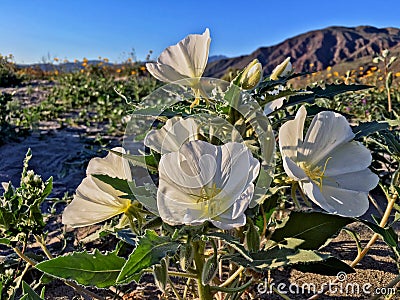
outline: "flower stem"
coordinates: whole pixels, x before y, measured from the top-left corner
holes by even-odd
[[[213,299],[209,285],[203,285],[202,280],[202,274],[204,266],[204,242],[202,241],[195,241],[197,242],[192,242],[194,250],[194,259],[196,267],[197,274],[197,280],[199,296],[199,300],[211,300]]]
[[[291,192],[291,196],[296,208],[298,209],[302,208],[300,206],[299,200],[298,202],[296,194],[297,187],[297,183],[293,183],[292,186]]]
[[[168,282],[170,285],[173,291],[173,292],[178,300],[183,300],[182,297],[180,297],[179,293],[174,284],[170,278],[168,278]]]
[[[195,274],[187,273],[172,271],[168,271],[168,275],[171,276],[181,277],[193,279],[197,279],[197,275]]]
[[[236,277],[240,275],[245,269],[243,266],[240,266],[225,282],[218,286],[221,287],[225,287],[227,286],[236,279]]]

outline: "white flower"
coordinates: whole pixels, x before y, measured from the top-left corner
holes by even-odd
[[[332,112],[322,112],[315,115],[304,139],[303,136],[304,122],[306,118],[306,110],[304,106],[299,109],[294,120],[286,122],[279,131],[280,150],[282,155],[284,168],[289,177],[299,182],[300,188],[312,201],[328,212],[335,213],[345,216],[359,216],[365,213],[369,207],[368,192],[376,186],[379,180],[378,176],[371,172],[368,168],[372,159],[369,150],[360,143],[352,140],[354,135],[347,121],[342,115]]]
[[[131,203],[130,199],[125,199],[121,197],[124,193],[115,189],[111,186],[92,176],[92,174],[103,174],[115,178],[124,179],[130,181],[132,180],[130,172],[129,164],[127,160],[117,155],[110,152],[105,158],[95,158],[90,160],[87,169],[87,176],[78,187],[73,200],[65,209],[62,216],[62,222],[73,227],[80,227],[95,224],[127,211]],[[125,153],[124,149],[120,147],[111,149],[118,152]]]
[[[290,61],[291,57],[287,57],[282,63],[275,67],[270,76],[271,81],[272,80],[276,80],[280,77],[284,77],[289,75],[292,71],[293,69],[292,65]]]
[[[185,84],[192,87],[195,94],[195,100],[192,105],[193,106],[199,103],[200,99],[200,95],[206,96],[201,88],[200,81],[205,69],[208,60],[209,50],[211,40],[209,31],[207,28],[203,34],[193,34],[189,35],[177,44],[169,47],[164,50],[159,57],[156,63],[146,63],[147,70],[156,78],[164,82],[174,82],[179,80],[188,79]]]
[[[169,153],[162,156],[159,165],[159,187],[157,197],[157,204],[160,216],[166,223],[173,225],[185,224],[190,225],[199,225],[208,220],[217,227],[223,229],[229,229],[242,226],[247,222],[244,213],[252,198],[254,191],[254,182],[259,172],[259,161],[253,158],[250,151],[242,143],[228,143],[221,146],[215,146],[203,141],[192,141],[182,145],[179,151]]]
[[[148,132],[144,140],[144,144],[148,147],[162,154],[178,151],[182,144],[189,141],[193,141],[197,139],[198,130],[198,126],[196,122],[191,118],[184,119],[181,117],[176,117],[176,116],[166,121],[168,122],[159,130],[152,130]]]

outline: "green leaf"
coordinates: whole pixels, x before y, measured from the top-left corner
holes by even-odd
[[[42,201],[45,200],[46,197],[49,196],[53,188],[53,177],[50,177],[45,183],[45,187],[42,193],[41,198]]]
[[[302,272],[308,272],[322,275],[335,276],[340,272],[344,272],[347,274],[353,273],[356,271],[347,264],[340,260],[334,257],[329,257],[321,261],[316,262],[304,263],[294,264],[292,267]]]
[[[128,181],[124,179],[109,177],[111,176],[100,174],[91,174],[91,176],[100,180],[105,183],[110,185],[115,189],[124,193],[128,195],[131,194],[132,194]]]
[[[149,170],[157,172],[158,170],[158,165],[153,155],[136,155],[121,153],[117,151],[111,150],[108,151],[111,152],[117,155],[126,159],[130,162],[132,163],[132,165],[145,168]]]
[[[263,206],[265,218],[261,214],[256,218],[255,223],[256,226],[261,229],[268,225],[270,219],[273,213],[276,209],[278,201],[280,196],[277,194],[273,194],[265,201],[261,204]],[[266,222],[266,224],[264,224],[264,219]]]
[[[89,286],[96,286],[100,288],[108,287],[115,284],[118,275],[125,262],[125,259],[117,256],[114,252],[103,255],[96,248],[95,253],[91,254],[84,252],[76,252],[66,256],[62,256],[36,264],[36,268],[55,277],[67,279],[72,279],[83,285]]]
[[[386,122],[382,122],[372,121],[370,122],[360,122],[359,126],[352,127],[352,130],[355,135],[355,139],[358,139],[362,137],[365,137],[376,132],[389,129],[389,124]]]
[[[388,227],[384,228],[378,225],[365,220],[361,220],[361,222],[368,226],[368,227],[376,233],[380,235],[387,245],[391,247],[397,253],[395,254],[400,254],[400,250],[398,244],[398,240],[399,242],[398,236],[392,227]]]
[[[332,237],[343,227],[355,221],[354,219],[331,214],[329,214],[318,212],[302,212],[292,211],[288,217],[288,219],[275,230],[271,238],[274,241],[278,243],[283,243],[288,238],[293,238],[300,239],[304,241],[298,248],[312,250],[317,249],[326,244],[328,240]]]
[[[331,256],[319,253],[311,250],[293,249],[285,247],[281,245],[276,245],[268,250],[265,250],[254,253],[251,254],[252,261],[250,261],[238,255],[238,254],[227,256],[224,258],[237,263],[242,266],[252,268],[256,270],[259,269],[273,269],[284,266],[289,265],[307,262],[311,262],[322,261]]]
[[[163,257],[165,258],[162,258],[160,264],[153,267],[153,273],[155,282],[158,288],[164,293],[166,290],[167,285],[169,277],[168,274],[168,261],[167,257]]]
[[[259,250],[260,248],[260,236],[258,228],[256,227],[251,219],[252,218],[247,218],[247,228],[245,234],[245,238],[247,249],[251,252],[255,252]]]
[[[333,99],[333,97],[344,92],[355,91],[372,88],[372,86],[366,85],[347,85],[343,83],[339,84],[326,84],[324,88],[319,87],[311,88],[307,88],[307,91],[312,93],[306,94],[302,94],[298,95],[290,96],[288,102],[283,105],[285,107],[290,106],[301,103],[312,103],[318,98],[324,98]]]
[[[14,215],[4,207],[0,207],[0,228],[5,228],[3,229],[7,230],[14,224],[15,220],[16,220]]]
[[[353,91],[357,91],[366,89],[373,88],[373,86],[366,85],[362,85],[354,84],[348,85],[344,83],[340,83],[342,84],[327,84],[326,83],[325,88],[320,87],[320,86],[313,88],[306,89],[311,91],[316,94],[316,98],[324,98],[333,99],[333,97],[339,94],[346,92]]]
[[[130,230],[123,229],[114,233],[116,237],[133,246],[136,246],[137,242],[136,241],[136,235]]]
[[[145,235],[140,238],[137,246],[124,265],[117,279],[118,283],[126,282],[133,279],[137,282],[140,278],[141,272],[145,269],[159,263],[161,259],[165,257],[168,254],[174,254],[177,250],[179,246],[179,242],[173,242],[168,236],[159,236],[154,230],[146,230]]]
[[[215,232],[213,233],[209,233],[205,235],[208,237],[220,239],[221,239],[227,244],[236,250],[241,255],[247,260],[252,261],[252,258],[249,253],[241,243],[238,239],[236,239],[230,235],[222,233],[223,232]]]
[[[10,239],[6,238],[0,238],[0,244],[6,245],[10,245],[11,241]]]
[[[31,300],[42,300],[44,299],[40,297],[25,281],[22,281],[22,286],[23,294],[24,294],[22,299]]]

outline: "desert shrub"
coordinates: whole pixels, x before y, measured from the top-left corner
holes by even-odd
[[[21,83],[22,82],[22,78],[16,72],[16,68],[13,62],[12,61],[12,56],[4,56],[0,55],[0,87],[8,87],[15,86]]]

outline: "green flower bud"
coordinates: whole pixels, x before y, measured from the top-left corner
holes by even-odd
[[[293,69],[292,65],[290,61],[290,59],[292,58],[288,57],[282,63],[275,67],[275,68],[270,76],[271,81],[272,80],[276,80],[280,77],[286,76],[290,74],[291,73]]]
[[[240,86],[245,90],[249,90],[254,88],[258,85],[262,78],[262,66],[260,62],[256,59],[255,59],[245,68],[240,76]]]

